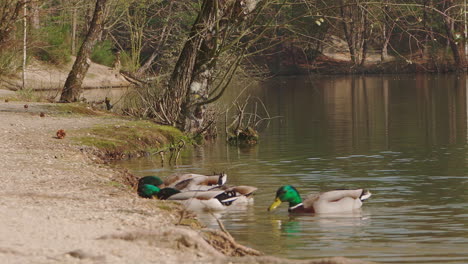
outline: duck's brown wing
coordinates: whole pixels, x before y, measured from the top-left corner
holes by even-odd
[[[169,197],[168,200],[185,200],[195,198],[195,199],[204,200],[208,200],[214,198],[219,195],[225,192],[223,191],[185,191],[187,192],[183,192],[175,194]]]
[[[303,201],[303,207],[306,209],[314,208],[313,207],[314,202],[318,200],[320,196],[320,193],[312,193],[314,194],[309,194]]]
[[[351,198],[356,199],[360,198],[361,194],[363,193],[363,189],[356,189],[354,190],[336,190],[325,192],[320,194],[320,199],[329,202],[333,202],[338,201],[344,198]]]
[[[188,179],[193,177],[192,174],[176,174],[172,175],[165,177],[163,181],[164,181],[165,186],[171,186],[177,183],[178,182]]]

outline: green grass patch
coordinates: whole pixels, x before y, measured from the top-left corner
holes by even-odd
[[[108,158],[115,159],[119,159],[144,155],[155,152],[162,149],[169,148],[182,140],[187,143],[192,142],[189,138],[179,130],[174,127],[159,125],[149,121],[130,121],[119,125],[112,125],[98,126],[84,131],[88,135],[76,138],[80,144],[97,148]]]
[[[22,101],[33,102],[37,102],[41,101],[41,98],[35,93],[33,89],[28,88],[26,89],[22,89],[17,91],[16,94],[17,100]]]
[[[158,204],[157,207],[162,210],[168,211],[172,211],[174,208],[174,206],[172,205],[162,204]]]

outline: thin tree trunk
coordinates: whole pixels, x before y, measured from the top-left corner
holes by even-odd
[[[450,17],[449,10],[453,8],[454,2],[453,4],[453,0],[446,0],[448,1],[443,1],[441,10],[444,14],[442,15],[445,29],[447,36],[447,40],[452,52],[454,59],[455,63],[456,71],[465,71],[465,62],[464,58],[461,54],[460,50],[455,40],[455,37],[453,33],[453,26],[454,28],[453,19]]]
[[[136,71],[136,75],[138,76],[142,76],[144,74],[149,70],[152,65],[154,61],[161,53],[161,47],[166,44],[167,38],[167,37],[170,33],[170,29],[168,30],[167,31],[168,26],[166,25],[165,25],[162,31],[161,36],[161,40],[151,55],[141,67]]]
[[[72,44],[71,51],[72,55],[75,55],[76,53],[76,40],[77,22],[77,7],[75,6],[73,7],[72,16]]]
[[[103,27],[104,17],[104,10],[107,0],[96,0],[96,4],[92,21],[91,22],[88,33],[79,51],[72,69],[69,74],[64,86],[64,88],[61,95],[60,102],[73,102],[78,101],[81,93],[81,88],[83,80],[87,72],[90,65],[89,57],[94,46],[101,32]]]
[[[40,27],[40,23],[39,4],[39,0],[32,0],[34,1],[30,1],[31,9],[31,28],[34,29],[39,29]]]
[[[186,111],[187,102],[186,102],[196,65],[198,55],[204,38],[212,29],[216,20],[217,4],[210,0],[205,0],[202,5],[202,9],[193,26],[189,37],[185,44],[177,62],[169,83],[169,88],[166,101],[166,116],[171,116],[168,121],[173,125],[185,130],[185,116],[189,114]]]
[[[355,62],[356,61],[356,57],[353,38],[354,34],[353,25],[349,25],[348,16],[344,1],[342,0],[341,2],[340,13],[341,11],[342,24],[344,33],[348,46],[349,51],[350,53],[351,61]]]
[[[467,16],[467,0],[464,0],[464,5],[463,9],[464,17],[464,50],[465,62],[466,62],[468,54],[468,42],[467,44],[468,38],[468,33]]]
[[[346,40],[347,41],[351,59],[354,65],[360,65],[364,64],[366,57],[367,42],[368,28],[367,24],[368,24],[367,14],[363,7],[357,2],[350,4],[346,0],[341,0],[341,4],[340,11],[342,22],[343,29]]]
[[[26,76],[26,71],[27,51],[27,9],[27,5],[26,3],[23,7],[23,11],[24,15],[23,20],[23,55],[22,74],[22,89],[25,89],[26,81],[25,82]]]
[[[367,12],[363,11],[361,7],[359,9],[362,13],[362,20],[361,31],[362,39],[360,47],[361,52],[361,56],[360,65],[364,65],[367,58],[368,42],[368,36],[373,34],[372,33],[372,29],[368,30],[366,30],[367,27],[371,28],[368,24],[368,16]]]
[[[425,33],[422,50],[422,55],[421,57],[425,59],[428,58],[429,58],[429,48],[428,43],[433,39],[429,32],[432,32],[429,26],[428,25],[428,5],[430,2],[430,0],[426,0],[424,1],[423,14],[423,26]]]
[[[8,2],[10,1],[5,1],[0,7],[0,47],[6,43],[9,39],[10,34],[14,29],[19,15],[23,7],[27,2],[24,0],[20,0],[15,2],[14,1]]]
[[[194,133],[198,133],[205,130],[207,125],[211,123],[206,116],[206,104],[200,104],[208,99],[220,50],[221,39],[226,37],[225,33],[230,22],[242,20],[255,9],[260,0],[204,0],[198,17],[191,30],[189,38],[186,42],[169,81],[169,87],[165,97],[164,104],[160,109],[168,123],[176,126],[183,130]]]
[[[381,61],[383,62],[388,60],[388,47],[392,34],[393,30],[395,26],[395,22],[393,22],[393,19],[391,19],[389,14],[390,10],[389,6],[387,5],[388,1],[389,0],[385,0],[383,9],[384,11],[384,20],[382,32],[383,41],[382,45],[381,54]]]

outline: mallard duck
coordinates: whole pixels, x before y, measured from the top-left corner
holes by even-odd
[[[192,200],[190,201],[185,201],[184,204],[190,204],[191,210],[195,207],[204,208],[211,210],[221,210],[233,203],[238,204],[249,204],[253,202],[253,194],[258,188],[250,186],[228,186],[224,185],[226,181],[226,174],[222,174],[214,176],[208,176],[197,174],[186,174],[175,177],[169,176],[170,180],[164,181],[169,184],[168,188],[158,176],[147,176],[140,179],[138,183],[138,195],[145,198],[151,198],[155,197],[162,200]],[[219,202],[207,201],[216,198]],[[204,202],[198,202],[194,200],[200,200]],[[175,181],[176,177],[180,182]],[[216,185],[214,179],[217,178]],[[200,205],[193,205],[202,203]]]
[[[279,188],[276,193],[276,200],[269,206],[268,211],[271,211],[275,209],[283,202],[289,202],[289,207],[288,211],[294,213],[331,213],[351,211],[362,207],[362,201],[368,199],[372,194],[367,190],[362,189],[348,190],[336,190],[310,195],[303,201],[295,187],[288,185]]]
[[[165,186],[173,188],[181,191],[198,190],[209,190],[221,186],[225,184],[227,180],[227,174],[222,173],[218,175],[212,175],[210,176],[198,174],[192,174],[172,175],[165,178],[164,181]]]
[[[139,196],[146,198],[151,198],[151,194],[153,193],[151,186],[159,187],[157,188],[159,189],[164,187],[164,183],[159,177],[155,176],[146,176],[141,178],[140,178],[138,182],[137,192]]]
[[[234,192],[236,197],[239,198],[233,203],[236,204],[249,204],[253,203],[253,195],[254,193],[258,188],[251,186],[244,186],[246,185],[238,186],[230,186],[222,185],[224,186],[217,187],[211,190],[222,190],[230,192]]]
[[[238,198],[235,191],[214,190],[212,191],[188,191],[182,192],[176,189],[168,187],[160,189],[159,187],[149,184],[144,184],[141,188],[142,197],[149,198],[156,198],[162,200],[172,200],[181,201],[188,209],[195,210],[215,211],[224,210],[226,206],[230,205]]]
[[[152,185],[156,186],[160,188],[169,187],[182,191],[191,190],[207,190],[224,185],[227,179],[227,175],[225,174],[215,175],[211,176],[207,176],[199,174],[185,174],[181,175],[172,175],[167,177],[163,180],[157,176],[146,176],[139,179],[138,184],[138,194],[142,194],[144,195],[141,191],[145,184]]]

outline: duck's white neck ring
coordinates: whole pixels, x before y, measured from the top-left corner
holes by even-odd
[[[290,207],[289,206],[289,210],[293,210],[303,205],[303,203],[300,203],[294,206]]]

